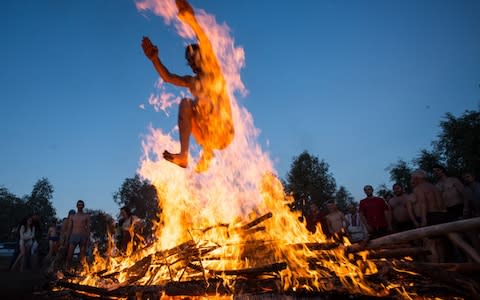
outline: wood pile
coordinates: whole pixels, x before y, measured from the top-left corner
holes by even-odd
[[[37,293],[35,299],[157,299],[161,296],[190,296],[235,295],[236,299],[297,299],[344,299],[347,295],[352,299],[370,299],[378,297],[396,299],[421,298],[428,297],[473,299],[480,296],[480,264],[473,253],[469,263],[426,263],[424,259],[430,252],[415,241],[430,237],[447,236],[452,240],[451,236],[460,237],[462,232],[480,229],[480,218],[476,218],[421,228],[389,235],[365,243],[347,246],[334,242],[297,244],[288,245],[293,249],[306,247],[316,254],[306,259],[309,271],[318,271],[318,278],[296,278],[297,285],[285,288],[280,274],[291,267],[289,260],[277,261],[255,267],[219,270],[206,267],[208,261],[223,259],[212,253],[222,245],[200,245],[191,240],[170,249],[151,254],[138,261],[133,265],[116,272],[101,271],[94,274],[102,284],[94,286],[78,284],[81,280],[81,276],[73,274],[65,274],[65,278],[52,280],[50,289]],[[335,259],[332,255],[332,251],[342,251],[349,261],[361,265],[365,249],[369,250],[366,258],[376,266],[377,272],[364,276],[361,284],[368,286],[373,293],[352,292],[348,278],[341,278],[333,271],[324,266],[323,261]],[[271,254],[272,241],[250,240],[243,244],[243,256],[250,259]],[[260,224],[273,215],[267,214],[240,228],[247,233],[264,230]],[[168,270],[170,278],[159,283],[158,275]],[[119,273],[127,274],[127,279],[121,282],[116,279]],[[463,249],[468,257],[471,250],[463,245]]]

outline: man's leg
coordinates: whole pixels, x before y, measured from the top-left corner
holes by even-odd
[[[213,151],[206,148],[204,148],[200,158],[195,169],[196,172],[202,172],[208,169],[210,162],[212,159],[214,155],[213,156]]]
[[[67,268],[71,266],[72,258],[73,258],[73,254],[76,244],[69,242],[68,244],[68,248],[66,260],[66,264]]]
[[[79,258],[80,264],[84,269],[88,267],[87,263],[86,262],[86,253],[87,243],[89,243],[85,240],[86,241],[82,241],[80,245],[80,254]]]
[[[165,159],[185,169],[188,165],[189,139],[191,134],[192,128],[193,106],[192,100],[185,98],[181,101],[179,109],[178,122],[181,148],[179,154],[173,154],[167,151],[164,151],[163,156]]]

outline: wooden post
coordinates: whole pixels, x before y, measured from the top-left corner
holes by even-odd
[[[469,219],[446,223],[424,227],[402,232],[397,233],[385,236],[372,240],[364,247],[359,244],[355,244],[348,247],[348,252],[356,252],[365,249],[376,249],[381,248],[385,245],[421,239],[427,237],[445,235],[451,232],[465,232],[476,228],[480,228],[480,216],[475,218]]]

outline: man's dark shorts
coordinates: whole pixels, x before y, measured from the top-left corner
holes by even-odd
[[[84,234],[71,234],[69,241],[69,243],[74,245],[78,244],[82,245],[86,244],[86,243],[88,239],[88,235]]]

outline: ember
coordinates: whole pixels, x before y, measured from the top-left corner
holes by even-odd
[[[445,296],[467,297],[478,294],[480,286],[468,277],[434,265],[414,263],[410,257],[425,255],[427,250],[403,244],[408,241],[444,232],[445,228],[425,228],[404,232],[407,237],[390,236],[371,241],[367,248],[360,245],[350,245],[349,240],[337,241],[326,238],[319,225],[315,234],[310,233],[295,213],[287,207],[288,199],[280,182],[274,174],[272,163],[256,142],[257,130],[254,126],[252,116],[236,102],[234,92],[245,92],[238,72],[243,65],[243,49],[235,47],[226,25],[219,26],[213,17],[200,10],[196,16],[209,37],[220,62],[229,91],[235,128],[235,138],[229,147],[216,153],[208,171],[199,175],[189,168],[183,169],[160,158],[164,148],[179,148],[170,135],[154,128],[144,142],[144,154],[139,173],[153,183],[161,200],[162,213],[155,229],[157,241],[132,253],[128,257],[96,256],[95,262],[82,274],[66,274],[51,283],[56,289],[38,294],[46,299],[104,298],[119,299],[123,298],[154,299],[170,296],[250,297],[254,295],[265,298],[303,298],[325,296],[343,298],[348,294],[358,298],[386,297],[410,299],[414,298]],[[174,22],[183,38],[192,38],[192,32],[176,16],[177,11],[174,1],[143,0],[136,3],[140,10],[150,10],[164,18],[167,23]],[[449,224],[456,228],[479,228],[479,220],[471,219],[467,223]],[[367,251],[369,245],[377,250]]]

